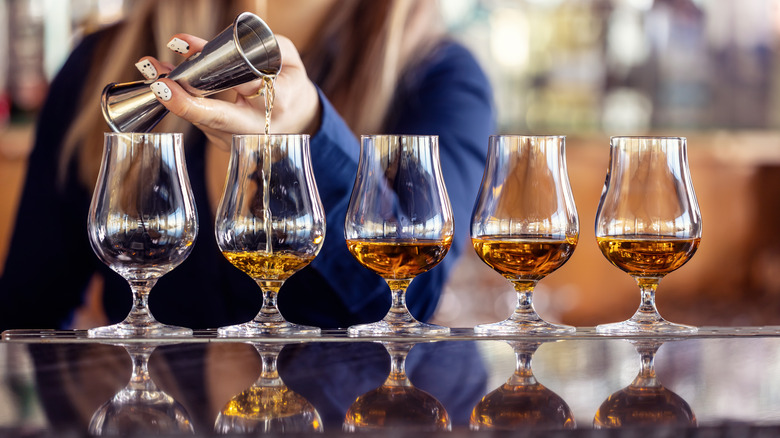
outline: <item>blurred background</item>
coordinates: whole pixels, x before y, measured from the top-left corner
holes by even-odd
[[[494,86],[501,133],[566,135],[569,173],[579,213],[581,231],[579,245],[568,263],[540,283],[534,300],[542,318],[584,327],[628,318],[639,304],[639,292],[633,280],[607,262],[598,250],[592,226],[607,167],[609,136],[631,134],[687,136],[691,173],[702,212],[704,229],[701,247],[689,263],[663,280],[657,294],[660,313],[675,322],[724,326],[780,324],[780,232],[780,158],[780,0],[440,0],[441,10],[454,37],[473,49]],[[73,47],[85,34],[117,21],[132,7],[133,0],[0,0],[0,270],[5,258],[32,139],[32,127],[51,80]],[[468,252],[450,283],[436,315],[437,322],[461,328],[506,318],[514,307],[515,295],[509,283]]]

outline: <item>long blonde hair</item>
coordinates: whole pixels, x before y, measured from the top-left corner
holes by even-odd
[[[437,0],[340,0],[319,34],[319,44],[303,54],[303,59],[311,77],[321,76],[317,82],[355,134],[378,134],[386,118],[395,90],[404,71],[423,59],[441,38],[444,29],[437,17]]]
[[[436,18],[437,8],[436,0],[340,0],[334,6],[318,35],[317,42],[302,55],[310,76],[319,79],[320,85],[354,133],[375,133],[381,130],[397,84],[405,69],[423,57],[443,33]],[[103,88],[107,83],[139,80],[139,74],[131,67],[140,57],[152,53],[164,62],[177,63],[175,55],[164,46],[173,34],[182,32],[209,38],[225,28],[239,12],[237,2],[217,2],[210,0],[138,0],[126,20],[109,31],[97,47],[77,114],[64,140],[59,169],[63,180],[72,160],[77,160],[79,181],[90,190],[95,183],[103,148],[103,133],[109,129],[102,116],[99,104]],[[168,116],[154,130],[164,132],[185,132],[192,127],[180,118]]]

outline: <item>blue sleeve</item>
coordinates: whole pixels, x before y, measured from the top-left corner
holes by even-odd
[[[471,53],[461,45],[450,42],[444,44],[432,54],[429,62],[408,77],[392,111],[388,133],[401,134],[439,135],[440,159],[445,183],[454,214],[455,230],[452,247],[443,261],[432,270],[414,279],[407,293],[407,304],[412,314],[419,319],[428,320],[433,314],[448,277],[464,249],[470,246],[470,219],[483,172],[487,153],[488,137],[495,131],[495,115],[492,90],[485,74]]]
[[[28,160],[28,167],[23,191],[17,213],[14,230],[0,285],[0,329],[21,328],[60,328],[65,324],[75,308],[81,303],[86,284],[99,263],[88,243],[86,225],[91,194],[77,182],[75,166],[70,166],[67,181],[62,185],[58,178],[58,166],[62,142],[80,100],[83,81],[90,63],[95,40],[89,37],[75,50],[52,83],[45,103],[38,117],[33,148]]]
[[[322,92],[320,91],[322,110],[320,129],[312,138],[310,145],[313,169],[319,193],[326,214],[326,234],[322,250],[312,263],[308,272],[303,271],[290,278],[284,286],[298,290],[297,299],[305,298],[308,304],[301,306],[290,303],[282,309],[288,319],[313,322],[323,327],[342,327],[362,322],[371,322],[381,318],[389,307],[390,293],[387,285],[383,279],[359,264],[349,251],[344,236],[344,222],[356,174],[360,148],[358,140]],[[279,297],[281,307],[292,295],[281,293]],[[311,284],[320,284],[323,290],[311,292]],[[316,314],[311,313],[316,308]]]
[[[441,163],[455,218],[455,238],[449,253],[441,264],[412,282],[407,298],[407,305],[416,319],[427,320],[433,315],[447,277],[467,242],[471,211],[483,170],[488,136],[493,131],[494,117],[491,90],[486,77],[470,53],[461,46],[448,43],[410,73],[396,94],[385,134],[439,134]],[[359,264],[349,252],[344,238],[344,221],[357,170],[359,155],[359,141],[321,92],[322,114],[320,129],[311,140],[311,152],[314,174],[325,210],[327,226],[323,249],[310,267],[291,277],[284,285],[296,293],[279,293],[279,305],[287,319],[328,327],[344,327],[352,324],[377,321],[385,315],[390,305],[390,289],[380,277]]]

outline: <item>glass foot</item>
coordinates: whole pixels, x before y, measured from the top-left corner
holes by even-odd
[[[508,319],[503,321],[494,323],[478,325],[474,327],[474,332],[478,334],[516,334],[520,335],[527,334],[570,334],[576,332],[576,328],[572,326],[555,324],[541,320],[527,321],[520,321]]]
[[[649,323],[638,322],[630,319],[622,322],[598,325],[596,328],[597,333],[619,335],[644,334],[694,334],[698,332],[698,328],[694,326],[672,323],[662,319]]]
[[[219,337],[250,337],[275,335],[290,336],[319,336],[322,330],[318,327],[294,324],[289,322],[275,323],[261,323],[254,321],[248,321],[250,322],[218,328],[217,332]]]
[[[93,338],[146,338],[169,337],[188,337],[193,335],[193,331],[188,328],[163,324],[156,322],[148,324],[138,325],[134,325],[123,322],[117,324],[89,329],[87,332],[88,337]]]
[[[350,337],[371,336],[391,336],[395,335],[408,336],[427,336],[448,335],[450,332],[450,328],[433,324],[423,323],[415,320],[401,323],[391,323],[384,320],[373,323],[356,325],[348,328],[347,332]]]

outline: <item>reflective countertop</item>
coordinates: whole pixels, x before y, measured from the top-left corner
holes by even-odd
[[[214,331],[196,331],[192,338],[139,340],[88,339],[83,331],[6,331],[0,344],[0,432],[15,435],[104,435],[193,434],[198,435],[280,433],[340,435],[359,430],[387,436],[430,435],[480,435],[487,431],[512,431],[519,436],[780,436],[780,327],[702,328],[698,334],[681,337],[632,336],[620,337],[599,335],[591,328],[581,328],[571,336],[477,336],[469,329],[454,329],[451,335],[433,338],[411,337],[350,338],[341,330],[324,331],[321,337],[299,338],[228,339],[216,337]]]

